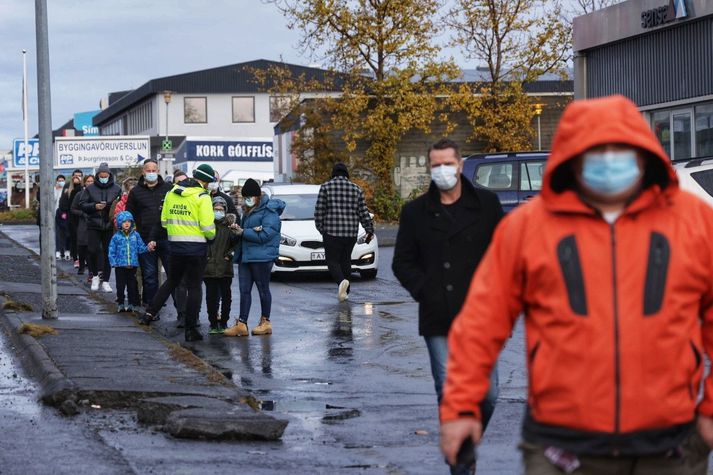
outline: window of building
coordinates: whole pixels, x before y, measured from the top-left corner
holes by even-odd
[[[652,121],[653,131],[664,149],[669,156],[671,156],[671,140],[670,111],[658,111],[653,114]]]
[[[153,110],[151,101],[147,101],[130,111],[127,115],[127,134],[139,134],[148,131],[153,125],[153,119],[152,114]]]
[[[277,122],[281,120],[289,111],[292,103],[292,99],[288,96],[270,96],[270,122]]]
[[[243,97],[232,97],[232,121],[235,123],[255,123],[255,98],[252,96],[245,96]]]
[[[696,156],[700,157],[709,156],[713,156],[713,104],[695,106],[695,120]]]
[[[184,97],[184,123],[207,123],[207,97]]]

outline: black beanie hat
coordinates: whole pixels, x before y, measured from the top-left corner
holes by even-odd
[[[340,162],[338,162],[333,166],[332,173],[332,178],[339,176],[341,176],[349,178],[349,175],[348,170],[345,164]]]
[[[261,196],[261,190],[259,185],[254,179],[250,178],[246,180],[246,181],[241,190],[241,195],[244,197],[256,197]]]

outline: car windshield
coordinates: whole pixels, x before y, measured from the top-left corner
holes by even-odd
[[[697,172],[691,173],[691,177],[710,195],[713,196],[713,169]]]
[[[314,220],[314,210],[317,198],[317,194],[290,194],[288,195],[273,195],[273,197],[283,200],[286,204],[286,206],[281,216],[282,221],[310,220]]]

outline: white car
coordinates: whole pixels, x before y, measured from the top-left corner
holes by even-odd
[[[270,183],[263,186],[263,190],[268,196],[280,199],[285,202],[286,206],[281,216],[282,225],[279,255],[273,267],[273,272],[287,273],[300,272],[328,272],[325,260],[325,253],[321,235],[316,228],[314,218],[314,210],[320,186],[316,185],[296,184],[278,184]],[[357,241],[353,249],[351,259],[353,272],[358,272],[362,278],[375,278],[378,270],[378,243],[376,235],[369,243],[365,243],[366,233],[360,224]]]
[[[694,194],[713,207],[713,158],[707,159],[696,159],[683,163],[676,163],[674,167],[678,176],[681,188]]]

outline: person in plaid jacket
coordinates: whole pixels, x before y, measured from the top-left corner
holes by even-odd
[[[360,187],[350,181],[347,167],[342,163],[336,163],[332,171],[332,178],[321,186],[315,207],[314,217],[317,230],[322,234],[325,253],[326,262],[332,277],[338,285],[338,301],[345,301],[348,297],[350,284],[348,279],[351,273],[351,254],[358,237],[360,222],[366,233],[365,242],[369,243],[373,238],[374,231],[372,219],[365,202],[364,194]]]

